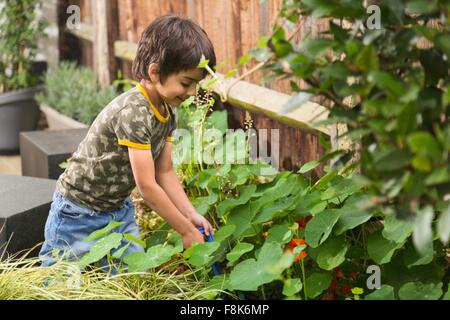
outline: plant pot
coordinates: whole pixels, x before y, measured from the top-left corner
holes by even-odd
[[[0,153],[18,153],[19,149],[19,134],[23,131],[33,131],[37,129],[39,118],[39,107],[34,98],[35,95],[43,90],[43,86],[38,86],[36,87],[15,91],[0,95]]]
[[[49,130],[54,130],[75,129],[88,128],[87,125],[73,119],[60,113],[54,109],[44,105],[40,106],[41,111],[45,114]]]

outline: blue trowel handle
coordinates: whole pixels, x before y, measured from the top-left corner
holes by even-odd
[[[206,238],[207,243],[208,242],[213,242],[214,240],[214,238],[211,232],[209,235],[206,235],[205,231],[203,227],[198,227],[199,232],[203,234]],[[213,271],[215,275],[221,275],[222,273],[218,264],[219,263],[213,263],[212,268]]]

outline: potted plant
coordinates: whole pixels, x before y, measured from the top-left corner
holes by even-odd
[[[15,152],[19,149],[19,132],[36,130],[39,118],[39,108],[34,99],[35,94],[41,90],[39,83],[39,72],[35,72],[40,67],[34,60],[36,53],[39,39],[44,36],[45,23],[36,17],[37,0],[4,0],[0,6],[0,153]]]
[[[55,70],[51,70],[46,73],[44,81],[45,85],[45,92],[40,93],[36,97],[41,109],[46,116],[48,125],[50,130],[84,128],[88,127],[103,108],[119,94],[114,85],[105,86],[103,87],[98,84],[95,74],[89,69],[84,67],[79,67],[73,62],[69,62],[65,61],[60,63]]]

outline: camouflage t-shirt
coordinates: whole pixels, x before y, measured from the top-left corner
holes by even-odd
[[[57,182],[56,190],[68,199],[92,209],[103,212],[113,211],[119,209],[135,187],[135,183],[128,152],[128,147],[146,150],[150,150],[154,159],[158,157],[167,141],[174,141],[172,136],[177,124],[176,113],[172,107],[165,102],[165,114],[163,115],[152,105],[144,89],[138,86],[120,95],[106,106],[99,114],[90,128],[85,138],[73,154],[68,166]]]

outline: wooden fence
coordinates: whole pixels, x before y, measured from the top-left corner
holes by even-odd
[[[173,13],[189,17],[201,25],[209,35],[215,47],[219,67],[218,71],[224,73],[236,67],[241,56],[256,46],[260,37],[269,34],[281,8],[281,0],[123,0],[59,0],[60,51],[61,59],[77,60],[83,65],[88,66],[95,70],[100,82],[108,83],[115,78],[118,70],[122,70],[126,77],[131,77],[130,71],[140,34],[153,19],[164,14]],[[261,83],[261,73],[254,73],[243,81],[238,82],[229,93],[229,99],[223,107],[230,112],[230,126],[244,128],[246,119],[252,118],[255,129],[280,129],[280,163],[282,168],[296,170],[306,162],[317,159],[324,153],[317,136],[322,132],[336,145],[337,128],[333,126],[314,130],[310,125],[313,119],[321,120],[327,117],[327,109],[317,103],[326,104],[324,101],[309,102],[301,109],[283,116],[277,114],[281,107],[290,97],[290,84],[286,81],[276,81],[269,84]],[[75,4],[81,8],[82,25],[76,30],[67,30],[65,24],[68,16],[66,6]],[[327,27],[326,22],[314,23],[308,20],[297,22],[303,25],[299,33],[294,37],[294,41],[301,41],[307,34],[314,35]],[[239,68],[239,73],[243,74],[255,64],[250,64]],[[324,171],[319,166],[312,176],[320,176]],[[304,86],[303,82],[297,81],[300,87]]]

